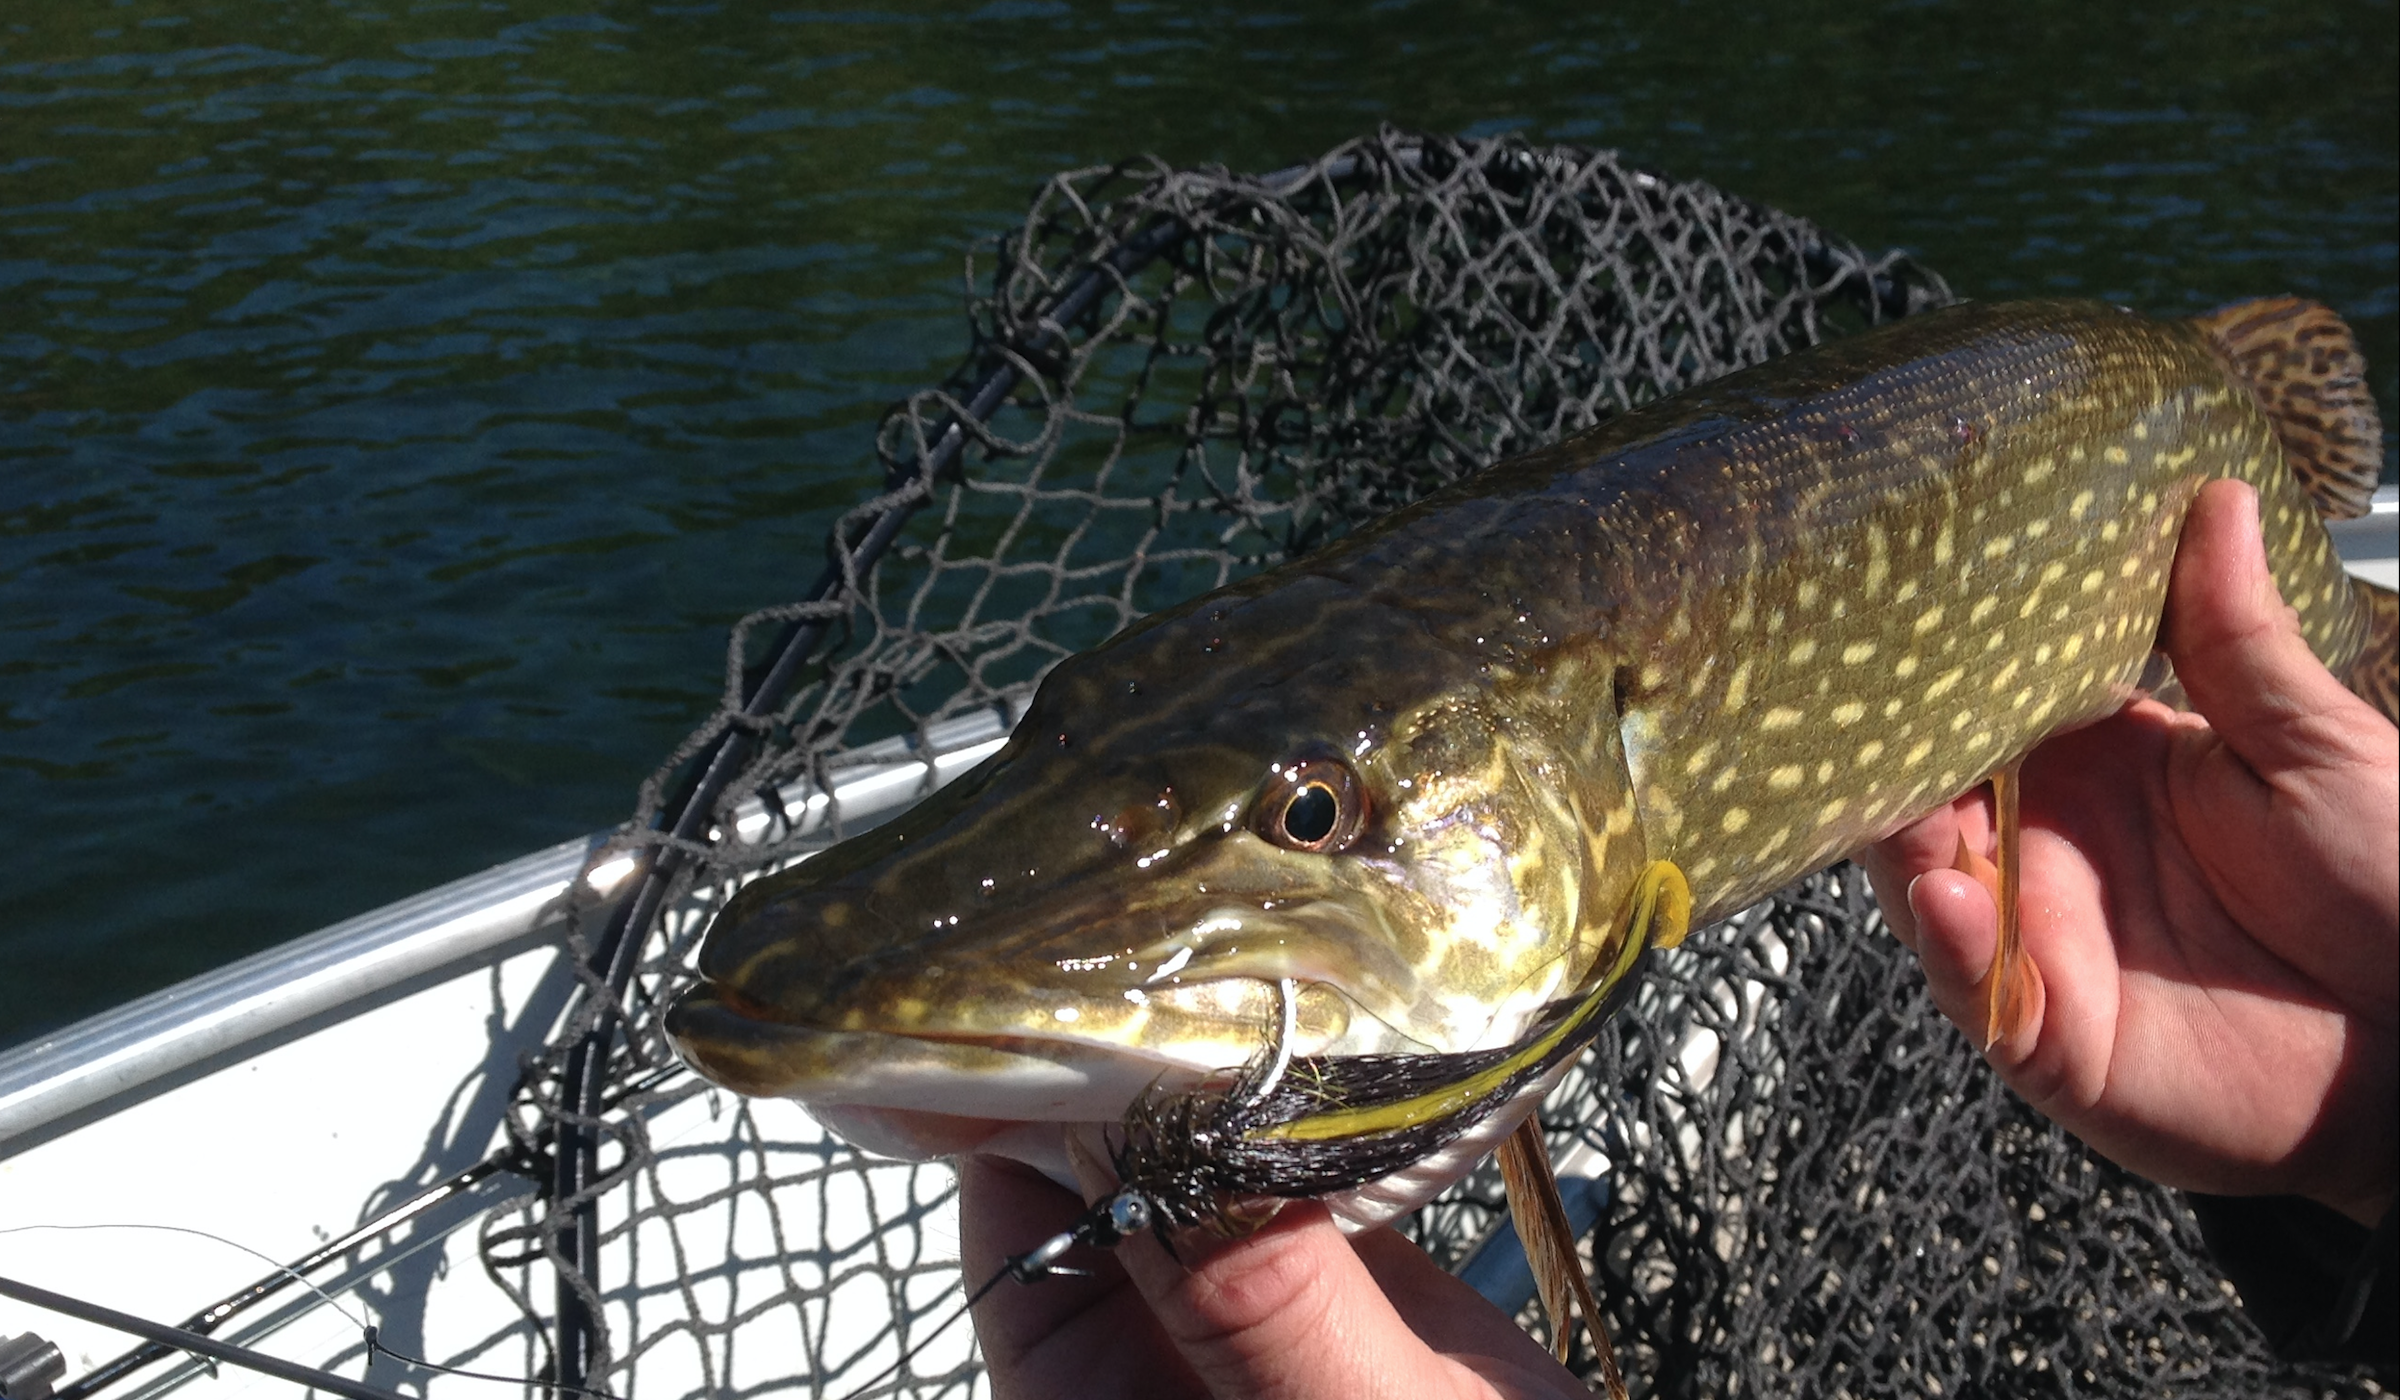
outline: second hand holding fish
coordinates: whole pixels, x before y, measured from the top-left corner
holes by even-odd
[[[2022,935],[2047,984],[2028,1024],[1992,1048],[1993,1065],[2028,1101],[2114,1161],[2165,1184],[2218,1194],[2302,1194],[2371,1227],[2392,1204],[2400,1079],[2394,996],[2400,949],[2400,731],[2334,680],[2300,639],[2259,554],[2255,498],[2232,482],[2204,490],[2187,520],[2170,591],[2165,643],[2200,717],[2146,703],[2045,746],[2026,765]],[[1977,882],[1948,868],[1961,835],[1971,849],[1983,842],[1989,813],[1974,794],[1925,818],[1868,852],[1866,862],[1895,932],[1922,955],[1937,1003],[1980,1042],[1984,1001],[1974,985],[1992,956],[1997,911]]]

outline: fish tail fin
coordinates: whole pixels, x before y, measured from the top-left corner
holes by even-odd
[[[2354,576],[2352,586],[2367,619],[2366,643],[2341,678],[2346,686],[2394,722],[2400,725],[2400,593]]]
[[[2242,301],[2226,306],[2193,321],[2231,371],[2252,393],[2273,425],[2290,468],[2324,519],[2347,519],[2367,515],[2382,463],[2382,432],[2376,406],[2365,379],[2365,360],[2349,328],[2336,312],[2316,302],[2289,296]]]

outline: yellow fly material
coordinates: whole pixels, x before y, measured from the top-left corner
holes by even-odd
[[[1527,1066],[1539,1061],[1598,1014],[1607,1003],[1608,994],[1630,971],[1646,946],[1672,946],[1685,936],[1692,907],[1691,890],[1682,872],[1671,862],[1653,861],[1639,877],[1615,963],[1597,981],[1580,1006],[1551,1029],[1506,1058],[1460,1081],[1415,1097],[1363,1108],[1337,1109],[1257,1130],[1256,1137],[1303,1141],[1321,1141],[1408,1128],[1449,1117],[1494,1092]]]

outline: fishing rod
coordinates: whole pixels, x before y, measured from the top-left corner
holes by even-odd
[[[295,1287],[310,1287],[307,1276],[371,1241],[387,1235],[443,1203],[460,1197],[490,1178],[507,1172],[531,1180],[538,1178],[545,1149],[554,1144],[547,1130],[528,1140],[514,1140],[488,1156],[429,1185],[339,1237],[197,1311],[181,1323],[180,1331],[211,1337],[232,1320]],[[54,1392],[53,1400],[90,1400],[100,1392],[188,1348],[153,1338],[94,1368]],[[687,1072],[678,1065],[624,1085],[613,1092],[608,1106],[614,1108]],[[407,1362],[437,1370],[450,1369],[382,1347],[370,1337],[370,1347]]]
[[[140,1337],[169,1352],[182,1351],[212,1362],[221,1362],[354,1400],[414,1400],[400,1392],[358,1381],[190,1330],[157,1322],[0,1275],[0,1296]],[[45,1400],[48,1379],[64,1368],[55,1346],[31,1334],[8,1340],[8,1346],[33,1363],[13,1365],[0,1376],[0,1400]],[[450,1375],[514,1385],[527,1384],[526,1378],[465,1370],[410,1356],[381,1345],[377,1328],[366,1326],[363,1335],[369,1364],[378,1353],[407,1364]],[[577,1393],[592,1400],[623,1400],[605,1392],[578,1387]]]

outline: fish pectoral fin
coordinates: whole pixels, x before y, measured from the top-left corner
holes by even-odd
[[[2019,808],[2022,760],[2015,761],[1991,775],[1997,863],[1970,849],[1961,837],[1953,861],[1954,868],[1975,878],[1991,894],[1998,912],[1998,933],[1992,962],[1977,984],[1985,1006],[1982,1049],[1988,1052],[2001,1038],[2017,1034],[2031,1025],[2041,988],[2040,971],[2025,950],[2021,936],[2019,892],[2022,850]]]
[[[1501,1145],[1497,1153],[1512,1219],[1552,1327],[1554,1351],[1563,1365],[1571,1356],[1574,1314],[1580,1312],[1600,1363],[1605,1393],[1613,1400],[1625,1400],[1627,1393],[1594,1291],[1577,1252],[1575,1235],[1566,1213],[1537,1114],[1528,1114]]]

